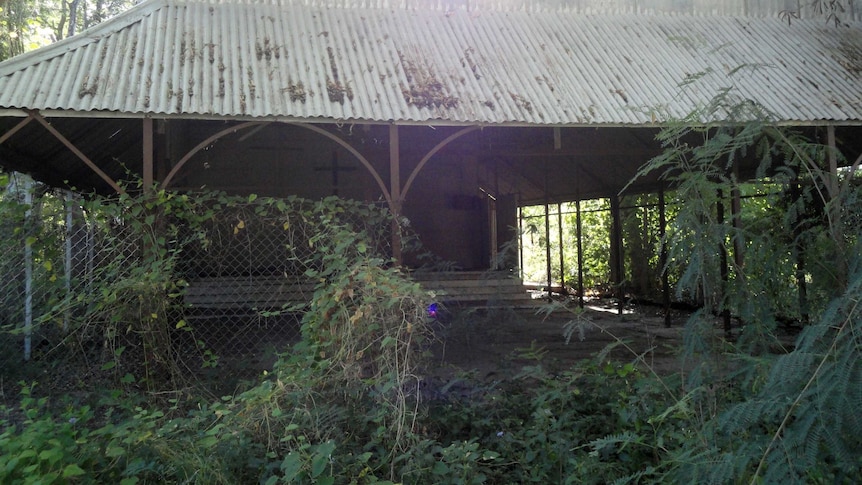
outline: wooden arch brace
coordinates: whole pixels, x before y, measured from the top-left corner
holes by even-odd
[[[388,205],[395,215],[399,213],[400,205],[412,184],[420,172],[433,156],[453,141],[482,127],[477,126],[467,127],[447,137],[436,145],[424,156],[413,170],[402,188],[394,187],[388,187],[370,161],[355,148],[346,141],[331,132],[312,124],[286,123],[287,124],[312,131],[333,141],[353,155],[369,172],[379,187]],[[268,122],[246,122],[222,130],[212,135],[201,142],[180,159],[167,175],[162,185],[167,189],[177,174],[193,156],[219,139],[225,136],[247,128],[260,127]],[[393,197],[393,189],[397,193]]]
[[[40,115],[38,112],[33,111],[29,113],[34,117],[34,119],[44,127],[56,138],[77,156],[101,178],[106,182],[119,194],[125,194],[125,190],[115,181],[103,171],[90,159],[84,154],[71,142],[67,139]]]
[[[165,178],[162,185],[165,188],[169,187],[175,176],[193,156],[203,149],[209,146],[216,141],[225,136],[236,132],[246,128],[253,127],[265,124],[265,122],[245,122],[238,125],[232,126],[216,133],[205,139],[193,148],[177,162]]]
[[[403,187],[401,194],[402,201],[418,174],[435,154],[452,142],[462,136],[482,128],[479,126],[471,126],[458,131],[441,141],[430,150],[420,161],[411,173]]]
[[[393,237],[392,244],[394,260],[400,265],[402,261],[400,241],[400,224],[398,220],[400,216],[402,204],[413,182],[419,173],[434,155],[453,141],[464,135],[479,129],[479,126],[467,127],[447,137],[436,145],[424,156],[413,170],[404,185],[400,187],[400,142],[398,134],[398,125],[390,125],[390,186],[387,187],[381,176],[367,159],[346,141],[332,133],[314,125],[291,123],[292,125],[310,130],[332,140],[350,152],[370,173],[379,187],[393,216]]]
[[[256,127],[260,128],[268,122],[245,122],[220,131],[212,135],[201,142],[184,155],[171,170],[166,177],[162,185],[167,188],[171,183],[177,174],[192,157],[199,152],[224,136],[235,133],[241,130]],[[347,150],[358,159],[361,164],[366,167],[374,178],[381,190],[388,204],[391,206],[392,200],[388,189],[377,172],[368,160],[360,153],[348,143],[337,136],[321,128],[312,125],[293,123],[285,123],[298,127],[306,129],[322,135],[332,140]]]
[[[368,159],[346,141],[334,134],[328,131],[316,126],[308,124],[288,123],[290,125],[310,130],[332,140],[352,154],[370,173],[381,190],[387,203],[391,210],[395,213],[394,201],[391,192]]]
[[[0,137],[0,145],[1,145],[10,138],[21,129],[31,122],[34,118],[33,114],[29,113],[27,117],[7,132]]]

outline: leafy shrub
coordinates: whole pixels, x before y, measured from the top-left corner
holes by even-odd
[[[305,275],[318,282],[313,297],[304,314],[302,325],[302,339],[275,367],[273,379],[240,396],[244,406],[240,416],[258,416],[246,422],[267,422],[267,428],[253,430],[277,462],[277,480],[288,482],[318,481],[334,468],[339,476],[352,475],[372,481],[379,474],[394,477],[393,458],[416,444],[418,382],[427,340],[431,337],[426,324],[429,295],[385,260],[372,252],[366,234],[354,232],[322,212],[321,230],[311,241],[322,264],[310,266]]]
[[[86,456],[90,445],[87,440],[88,430],[86,425],[91,416],[89,409],[85,408],[76,413],[65,413],[57,418],[45,414],[46,398],[38,399],[31,396],[32,386],[24,386],[21,392],[22,397],[18,416],[20,416],[22,432],[18,433],[15,426],[6,419],[0,420],[0,424],[4,429],[0,437],[0,480],[4,483],[48,483],[76,478],[87,474],[81,465],[86,467],[91,464],[80,461],[82,455]]]

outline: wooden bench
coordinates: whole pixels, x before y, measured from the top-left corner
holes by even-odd
[[[192,279],[185,291],[184,300],[191,308],[211,310],[260,310],[281,308],[285,305],[308,302],[312,298],[315,284],[311,281],[281,276],[247,276],[227,277],[223,276]],[[435,301],[470,306],[503,306],[522,307],[533,306],[533,301],[520,280],[502,272],[414,272],[409,275],[427,290],[433,292]]]
[[[221,276],[191,279],[185,291],[184,302],[192,308],[203,309],[275,309],[291,304],[310,301],[314,291],[314,283],[307,280],[299,280],[287,278],[283,276],[242,276],[232,277]]]

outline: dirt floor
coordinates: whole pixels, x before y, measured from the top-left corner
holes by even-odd
[[[570,302],[567,308],[561,307],[551,312],[545,307],[519,309],[499,308],[475,309],[452,309],[442,319],[438,332],[443,340],[434,347],[434,357],[439,365],[437,371],[441,377],[460,372],[472,372],[477,379],[505,379],[519,372],[523,366],[539,363],[551,371],[567,368],[577,361],[591,358],[613,343],[621,343],[609,354],[610,358],[624,362],[631,362],[641,355],[650,366],[659,373],[669,373],[681,368],[677,353],[682,344],[682,329],[689,314],[674,311],[671,315],[671,327],[666,327],[661,307],[651,306],[628,306],[621,316],[611,300],[594,300],[586,302],[583,312],[576,311],[577,305]]]
[[[665,327],[662,309],[656,306],[628,306],[620,316],[612,300],[589,300],[583,312],[578,312],[576,302],[568,302],[568,306],[549,311],[547,305],[538,300],[535,308],[447,308],[433,324],[438,340],[432,347],[433,360],[425,375],[441,382],[451,382],[453,377],[469,375],[473,379],[492,381],[506,380],[518,374],[524,366],[540,364],[551,373],[568,368],[574,363],[591,358],[613,343],[621,343],[608,356],[620,362],[633,362],[641,354],[649,366],[658,373],[671,373],[681,368],[677,354],[682,344],[682,330],[688,316],[686,312],[673,312],[671,327]],[[54,370],[38,376],[41,393],[85,395],[93,387],[85,382],[108,374],[98,370],[98,361],[92,369],[75,360],[76,364],[53,366]],[[271,370],[276,353],[268,352],[258,355],[239,354],[243,359],[230,359],[232,354],[226,353],[214,371],[223,377],[230,376],[228,387],[243,379],[254,379],[264,370]],[[0,404],[6,403],[14,407],[18,396],[14,379],[0,379]],[[291,328],[298,332],[298,321],[290,321]],[[218,390],[229,393],[231,388]]]

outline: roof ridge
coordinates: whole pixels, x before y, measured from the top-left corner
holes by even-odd
[[[824,19],[826,14],[806,4],[799,5],[799,13],[787,9],[785,0],[759,0],[755,3],[739,0],[716,0],[705,6],[703,0],[676,0],[672,3],[665,0],[145,0],[142,4],[160,2],[170,5],[195,4],[211,4],[304,6],[314,8],[371,8],[448,11],[460,10],[473,11],[489,11],[556,12],[602,14],[617,14],[621,13],[706,16],[738,16],[755,18],[785,16],[789,14],[795,19]],[[850,22],[862,20],[862,12],[843,12]]]

